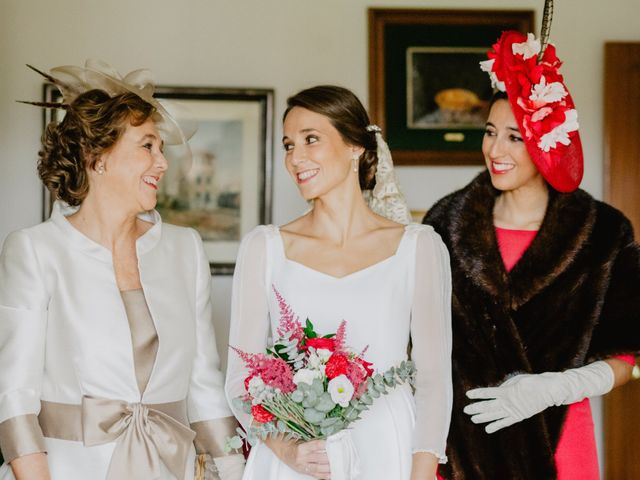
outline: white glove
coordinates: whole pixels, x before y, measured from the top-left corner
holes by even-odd
[[[241,480],[243,475],[245,463],[245,457],[241,454],[235,454],[231,455],[212,458],[217,469],[220,480]]]
[[[613,388],[614,380],[613,370],[605,361],[597,361],[585,366],[560,372],[548,372],[540,374],[523,374],[512,377],[499,386],[495,387],[473,389],[466,392],[467,398],[485,400],[467,405],[464,409],[464,413],[471,415],[471,419],[475,424],[490,422],[485,428],[487,433],[491,433],[514,424],[541,412],[549,407],[575,403],[585,398],[606,394]]]

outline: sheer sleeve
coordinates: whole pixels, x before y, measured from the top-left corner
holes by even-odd
[[[49,298],[35,250],[29,237],[26,232],[15,232],[6,238],[0,258],[0,366],[0,446],[7,462],[24,455],[45,451],[43,435],[37,420],[37,415],[40,410],[40,398],[44,367],[45,340],[48,302]]]
[[[430,227],[422,227],[418,233],[416,249],[415,278],[411,324],[412,358],[416,365],[417,375],[415,388],[416,424],[413,440],[413,452],[428,452],[436,455],[441,463],[446,463],[445,450],[452,408],[452,396],[451,354],[452,344],[451,321],[451,277],[448,251],[440,238]]]
[[[269,335],[269,323],[266,278],[266,240],[268,232],[268,227],[257,227],[244,238],[240,247],[235,269],[233,282],[231,312],[229,345],[246,352],[253,353],[265,352]],[[246,368],[236,353],[230,348],[229,352],[226,385],[226,393],[228,401],[236,417],[245,429],[250,425],[251,417],[233,405],[233,399],[245,394],[244,381],[247,375]]]
[[[196,433],[195,445],[199,453],[209,453],[215,457],[224,455],[224,443],[226,438],[235,434],[236,422],[228,407],[224,392],[224,378],[220,368],[219,356],[217,351],[212,317],[211,294],[211,278],[209,264],[200,238],[197,232],[190,230],[193,236],[197,265],[197,272],[195,302],[196,346],[194,361],[191,374],[187,404],[189,420],[192,428]]]

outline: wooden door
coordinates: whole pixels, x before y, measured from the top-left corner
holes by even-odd
[[[605,200],[625,213],[632,223],[636,234],[636,240],[640,238],[640,42],[628,43],[605,43],[604,122],[604,143],[605,157],[604,180]],[[640,382],[636,379],[610,393],[604,400],[604,432],[605,480],[640,479],[640,455],[637,450],[640,443]]]

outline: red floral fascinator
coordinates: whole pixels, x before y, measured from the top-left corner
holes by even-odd
[[[561,63],[557,57],[555,47],[550,43],[544,49],[531,32],[527,35],[514,31],[505,31],[488,53],[489,60],[481,62],[481,69],[489,74],[493,87],[507,94],[513,112],[528,151],[539,172],[552,187],[561,192],[570,192],[578,188],[583,176],[583,154],[578,128],[577,114],[574,103],[564,83],[559,70]]]

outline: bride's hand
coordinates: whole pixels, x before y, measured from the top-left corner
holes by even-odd
[[[305,442],[296,442],[292,440],[286,440],[282,438],[270,438],[265,441],[266,445],[270,448],[279,459],[297,472],[303,474],[319,479],[330,479],[330,468],[324,440],[317,440]]]

